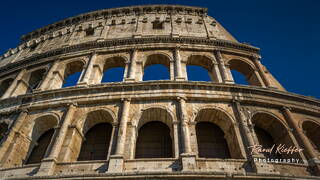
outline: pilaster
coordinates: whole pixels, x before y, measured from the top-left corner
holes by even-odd
[[[69,125],[70,125],[77,106],[76,104],[70,104],[67,112],[63,121],[62,120],[61,129],[60,127],[58,133],[54,133],[58,136],[52,138],[56,140],[54,141],[52,146],[51,151],[48,152],[49,155],[45,158],[42,160],[37,176],[52,175],[54,172],[59,154],[66,136],[68,129]]]

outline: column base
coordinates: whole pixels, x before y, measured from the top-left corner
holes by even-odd
[[[187,80],[183,77],[176,77],[175,80],[178,81],[184,81]]]
[[[125,82],[135,82],[135,79],[133,78],[125,78]]]
[[[122,155],[111,155],[109,159],[108,172],[114,173],[118,173],[123,172],[124,164],[124,160]]]
[[[81,82],[79,83],[75,86],[82,87],[87,86],[89,84],[86,82]]]
[[[225,80],[224,83],[229,84],[235,84],[234,81],[230,80]]]
[[[251,161],[251,163],[256,172],[256,173],[261,174],[280,174],[274,167],[273,165],[266,162],[259,162],[259,159],[264,159],[266,158],[262,155],[253,155]]]
[[[193,171],[197,169],[196,159],[196,155],[194,154],[188,154],[184,153],[179,156],[181,156],[182,166],[182,171]]]
[[[39,169],[35,176],[44,176],[53,175],[55,170],[56,164],[56,159],[43,159],[41,162],[40,168]]]

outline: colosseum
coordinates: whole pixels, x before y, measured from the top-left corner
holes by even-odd
[[[260,49],[238,41],[212,17],[208,16],[206,8],[175,5],[146,5],[100,10],[74,16],[36,30],[21,37],[21,42],[16,48],[8,50],[0,59],[0,179],[212,179],[320,179],[320,99],[287,92],[261,62]],[[167,78],[163,80],[145,80],[144,75],[145,69],[155,65],[162,65],[168,71]],[[211,81],[193,81],[187,70],[190,66],[205,69]],[[123,70],[118,82],[109,82],[105,73],[118,67]],[[240,72],[247,80],[247,86],[235,82],[232,71]]]

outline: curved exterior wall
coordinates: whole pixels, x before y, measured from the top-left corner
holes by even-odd
[[[237,42],[215,19],[207,15],[207,9],[194,7],[165,5],[152,5],[101,10],[66,19],[23,36],[21,44],[0,57],[0,82],[1,86],[0,113],[1,134],[0,155],[0,178],[5,179],[57,179],[62,178],[77,179],[132,178],[197,179],[201,178],[232,179],[296,178],[301,179],[317,179],[320,171],[319,154],[320,100],[287,92],[261,63],[258,48]],[[171,157],[159,158],[136,158],[136,152],[145,150],[137,147],[140,130],[144,125],[154,121],[162,122],[168,129],[172,145]],[[299,159],[301,163],[265,163],[253,160],[264,157],[263,153],[251,153],[248,147],[259,144],[258,127],[269,133],[277,144],[283,143],[305,150],[282,157]],[[108,149],[104,160],[77,161],[84,142],[89,142],[85,135],[98,123],[109,123],[112,127]],[[220,128],[229,156],[224,158],[206,158],[199,154],[201,140],[197,123],[209,122]],[[155,81],[142,81],[145,67],[154,64],[162,64],[168,68],[170,76],[169,80]],[[27,163],[35,148],[40,146],[38,141],[49,128],[55,130],[48,142],[44,157],[39,163]],[[188,81],[186,65],[198,65],[208,70],[213,82],[204,82]],[[123,82],[101,83],[103,72],[113,67],[124,67]],[[61,88],[66,76],[77,71],[82,72],[76,86]],[[246,86],[235,84],[230,70],[236,70],[244,74],[250,85]]]

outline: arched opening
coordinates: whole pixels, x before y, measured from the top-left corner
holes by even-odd
[[[5,123],[0,123],[0,143],[1,141],[4,137],[6,132],[8,129],[8,125]]]
[[[107,59],[104,65],[103,72],[103,76],[101,82],[119,82],[123,81],[124,75],[125,65],[125,61],[123,58],[119,57],[113,57]]]
[[[27,159],[26,164],[31,164],[40,163],[41,161],[44,157],[51,140],[54,133],[54,129],[50,129],[41,135],[40,137],[36,142],[36,144],[31,153],[29,156],[28,161]]]
[[[268,132],[261,128],[257,127],[254,128],[254,129],[258,139],[260,146],[261,144],[263,148],[268,149],[275,145],[275,142],[273,138]],[[267,152],[263,152],[264,156],[271,159],[280,159],[282,155],[275,153],[275,151],[270,152],[272,153]]]
[[[139,120],[138,125],[136,130],[138,130],[136,142],[135,153],[135,158],[169,158],[173,157],[174,148],[172,142],[176,137],[173,136],[172,123],[173,122],[172,115],[166,110],[162,108],[150,108],[144,110]]]
[[[238,84],[246,85],[250,85],[247,80],[245,76],[239,72],[235,70],[231,70],[232,76],[234,80],[235,83]]]
[[[260,145],[264,148],[269,148],[273,146],[274,145],[276,149],[278,145],[283,145],[287,148],[291,147],[289,146],[295,147],[295,145],[289,134],[287,129],[283,123],[278,118],[268,113],[260,112],[253,115],[252,120],[253,125],[254,123],[255,128],[254,128],[257,139]],[[300,154],[298,153],[289,154],[285,153],[280,154],[275,151],[273,152],[275,153],[264,153],[264,155],[268,158],[290,158],[301,159]]]
[[[62,87],[66,87],[75,86],[79,80],[80,77],[84,66],[83,62],[79,61],[75,61],[67,64],[64,73],[64,82],[62,86]]]
[[[92,160],[103,160],[107,159],[108,152],[110,140],[111,138],[112,126],[108,123],[100,123],[98,124],[97,124],[91,128],[89,130],[85,135],[85,140],[82,145],[81,147],[80,154],[78,158],[78,161]]]
[[[113,118],[109,112],[105,110],[98,110],[89,112],[85,120],[82,131],[85,136],[82,143],[81,148],[79,147],[80,151],[77,159],[78,161],[97,160],[105,160],[108,158],[110,143],[112,135],[112,127],[111,123],[113,122]]]
[[[32,72],[29,79],[28,84],[29,87],[27,92],[31,92],[35,89],[38,88],[38,87],[42,81],[46,72],[46,69],[38,69],[40,70],[36,70]]]
[[[305,134],[309,139],[314,148],[320,152],[320,125],[315,123],[311,121],[306,121],[302,123],[302,128]]]
[[[198,145],[199,157],[212,158],[224,158],[222,159],[230,158],[229,148],[228,147],[226,139],[224,137],[224,132],[216,125],[212,123],[208,122],[199,122],[201,123],[197,123],[196,127],[197,141]]]
[[[254,68],[246,62],[242,60],[237,59],[233,59],[228,61],[229,67],[232,73],[234,79],[237,84],[253,85],[258,86],[262,86],[257,74],[256,73]]]
[[[213,81],[218,82],[215,70],[214,69],[214,64],[212,60],[205,56],[199,55],[191,55],[188,59],[186,64],[188,80],[193,81]]]
[[[163,80],[170,79],[170,62],[169,58],[164,55],[160,54],[149,55],[144,65],[143,81],[154,80]]]
[[[0,87],[0,99],[2,97],[10,86],[12,84],[13,80],[12,78],[8,78],[8,79],[2,81]]]
[[[154,122],[149,122],[145,124],[139,129],[138,138],[136,144],[136,153],[135,158],[168,158],[173,157],[172,148],[172,141],[170,135],[170,131],[169,127],[165,124],[161,122],[157,121],[152,121]]]
[[[197,141],[199,157],[214,158],[233,158],[235,159],[240,158],[244,158],[244,150],[240,148],[242,147],[241,142],[238,138],[240,136],[239,132],[235,129],[233,121],[226,113],[220,110],[211,108],[206,108],[200,110],[195,118],[195,122],[197,122],[196,129]]]
[[[28,155],[26,159],[25,163],[28,164],[40,163],[43,158],[45,158],[46,152],[48,148],[54,133],[54,128],[57,124],[58,122],[55,116],[51,115],[46,115],[38,118],[34,120],[34,124],[30,135],[31,141],[29,146]]]

